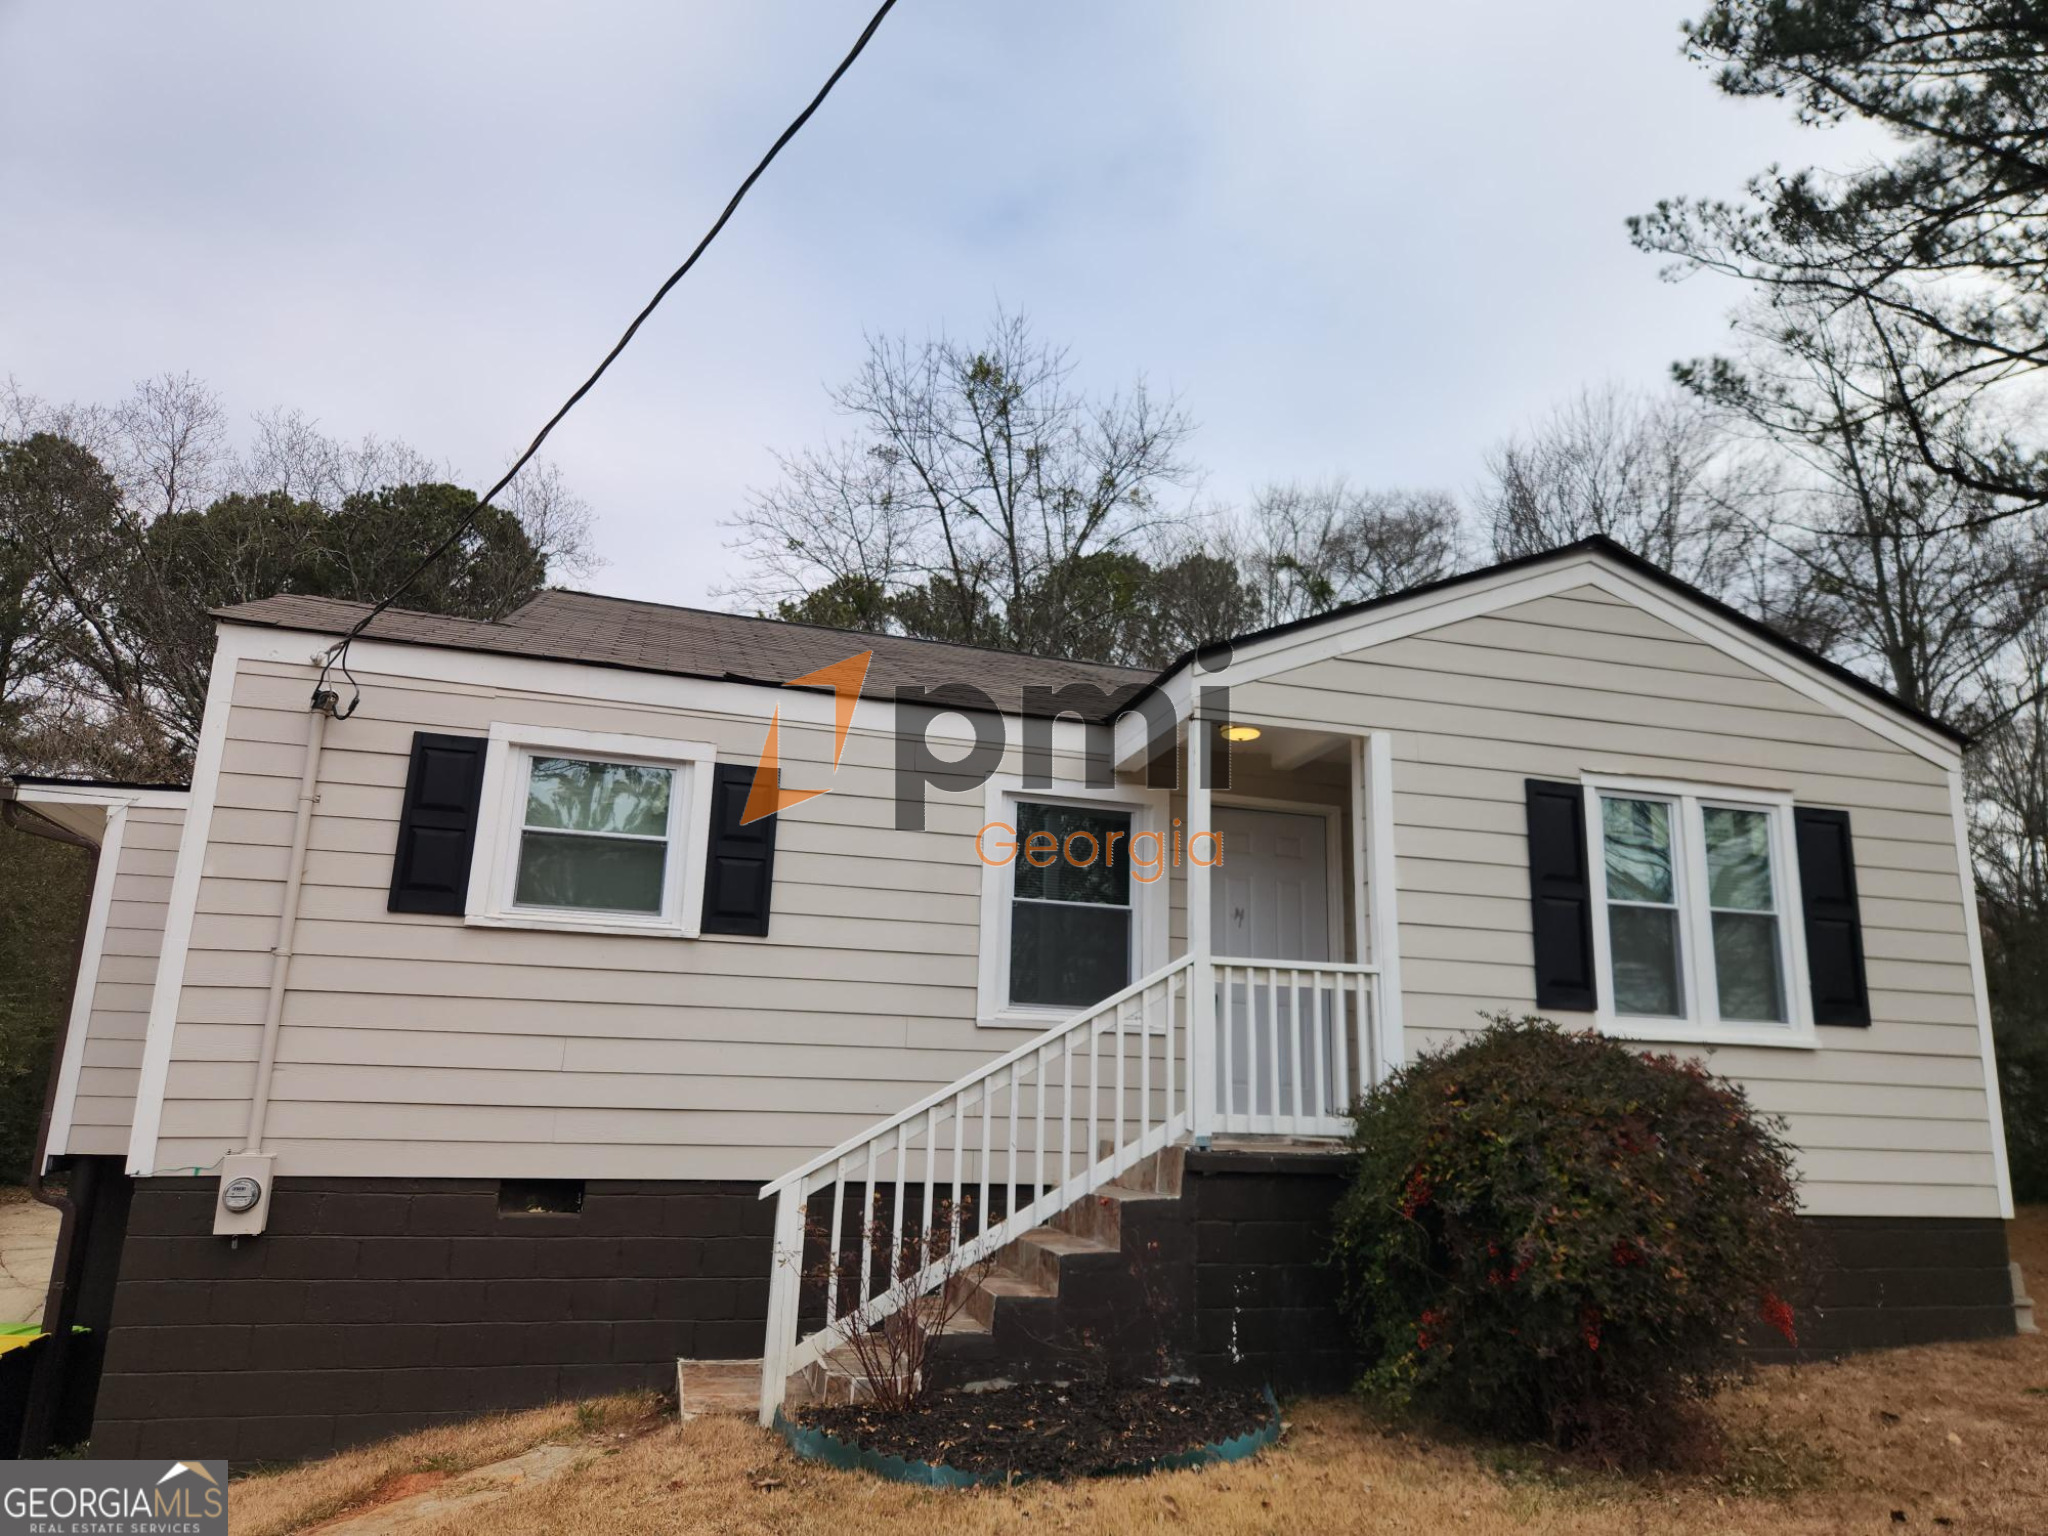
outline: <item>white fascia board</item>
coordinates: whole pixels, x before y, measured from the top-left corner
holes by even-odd
[[[217,639],[193,770],[192,785],[183,802],[187,813],[182,825],[159,961],[152,992],[129,1146],[127,1173],[143,1177],[154,1171],[166,1084],[198,889],[217,791],[235,677],[246,639],[254,632],[217,625]]]
[[[1244,644],[1225,668],[1204,674],[1203,682],[1239,687],[1322,661],[1589,585],[1622,600],[1946,770],[1961,763],[1962,747],[1938,733],[1882,706],[1818,668],[1756,640],[1733,623],[1638,576],[1589,549],[1539,568],[1479,577],[1448,590],[1421,594],[1359,615]],[[1185,718],[1193,686],[1187,669],[1168,682],[1178,718]]]
[[[529,657],[357,639],[350,648],[350,669],[363,678],[364,707],[374,709],[375,675],[511,693],[530,693],[589,702],[673,709],[762,722],[777,711],[790,724],[828,728],[836,726],[836,700],[830,690],[637,671],[562,659]],[[238,654],[251,661],[315,667],[334,637],[312,633],[222,625],[219,633],[238,636]],[[894,737],[897,706],[891,701],[863,696],[857,701],[850,729],[868,734]],[[963,711],[933,705],[937,712],[925,734],[932,743],[972,744],[975,734]],[[1054,752],[1080,753],[1086,750],[1086,727],[1069,717],[1054,721]],[[1021,745],[1022,716],[999,714],[1009,746]]]
[[[139,789],[118,787],[62,784],[17,784],[16,797],[22,802],[38,806],[87,806],[108,808],[137,806],[151,808],[182,809],[189,803],[190,791],[175,789]]]
[[[1971,855],[1963,773],[1959,766],[1949,773],[1949,785],[1972,983],[1973,1001],[1986,1096],[1988,1130],[2000,1213],[2006,1221],[2014,1218],[2014,1200],[2003,1118],[1974,871]]]
[[[117,804],[107,810],[95,871],[65,1037],[64,1051],[53,1101],[51,1122],[45,1144],[46,1156],[53,1157],[67,1153],[90,1021],[94,1006],[114,888],[117,881],[128,807]]]

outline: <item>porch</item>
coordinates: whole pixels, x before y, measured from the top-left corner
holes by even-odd
[[[1085,1006],[956,1082],[763,1187],[778,1203],[759,1411],[769,1423],[792,1380],[825,1378],[848,1337],[1000,1260],[996,1284],[976,1283],[994,1299],[1009,1279],[1040,1274],[1076,1239],[1092,1240],[1069,1213],[1092,1196],[1131,1200],[1131,1180],[1223,1139],[1325,1147],[1348,1134],[1347,1107],[1401,1058],[1388,738],[1264,722],[1224,721],[1197,719],[1186,725],[1183,788],[1173,796],[1173,874],[1164,883],[1179,899],[1171,959],[1122,988]]]

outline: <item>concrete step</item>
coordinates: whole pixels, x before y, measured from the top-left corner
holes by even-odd
[[[1096,1238],[1067,1231],[1055,1226],[1042,1226],[1022,1234],[997,1257],[997,1273],[1014,1277],[1040,1288],[1039,1294],[1058,1295],[1062,1260],[1116,1254],[1117,1248]]]
[[[736,1414],[752,1415],[758,1410],[762,1363],[759,1359],[733,1360],[678,1360],[677,1388],[681,1418],[686,1420],[707,1415]]]
[[[1056,1288],[995,1269],[979,1276],[956,1277],[963,1304],[951,1323],[971,1323],[978,1331],[987,1332],[992,1329],[998,1302],[1007,1297],[1044,1299],[1056,1295]],[[949,1326],[947,1332],[964,1332],[968,1329]]]
[[[862,1401],[871,1393],[857,1353],[850,1343],[843,1343],[786,1380],[785,1401],[791,1403],[845,1403]],[[971,1302],[943,1320],[939,1336],[971,1340],[988,1338],[990,1328],[987,1318],[993,1316],[993,1302],[978,1316]],[[920,1305],[928,1315],[939,1311],[939,1299],[935,1296],[925,1298]],[[754,1362],[758,1392],[759,1362]]]
[[[1179,1195],[1130,1188],[1111,1184],[1080,1200],[1053,1218],[1052,1225],[1072,1236],[1089,1240],[1108,1249],[1121,1250],[1124,1207],[1128,1205],[1177,1200]]]
[[[1110,1184],[1075,1203],[1046,1224],[1021,1234],[1002,1250],[988,1270],[951,1279],[946,1294],[958,1305],[943,1330],[949,1345],[943,1356],[958,1374],[978,1361],[995,1370],[1011,1345],[994,1335],[995,1321],[1004,1301],[1052,1303],[1061,1295],[1063,1283],[1115,1264],[1121,1255],[1125,1211],[1150,1202],[1171,1202],[1180,1199],[1187,1149],[1177,1144],[1141,1161]],[[789,1400],[793,1403],[842,1403],[863,1400],[870,1392],[851,1346],[843,1345],[789,1379]],[[923,1305],[937,1310],[937,1298],[927,1298]]]
[[[1145,1193],[1177,1198],[1181,1192],[1187,1149],[1186,1144],[1175,1144],[1165,1148],[1128,1169],[1113,1182],[1115,1186]]]

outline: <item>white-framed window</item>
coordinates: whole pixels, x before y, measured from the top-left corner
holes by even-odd
[[[694,937],[699,934],[715,749],[706,743],[494,723],[486,762],[465,920],[477,925]]]
[[[985,1025],[1043,1028],[1121,990],[1166,960],[1166,925],[1172,850],[1163,794],[1141,788],[1026,790],[1014,776],[990,780],[977,847],[983,868],[978,1019]]]
[[[1805,967],[1791,796],[1777,793],[1613,778],[1585,780],[1600,1001],[1598,1020],[1604,1031],[1629,1038],[1709,1043],[1815,1045]]]

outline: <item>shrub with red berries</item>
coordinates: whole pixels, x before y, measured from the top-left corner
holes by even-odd
[[[1344,1301],[1369,1367],[1363,1386],[1471,1429],[1626,1458],[1651,1457],[1692,1423],[1685,1410],[1742,1369],[1746,1334],[1797,1344],[1794,1306],[1805,1275],[1792,1155],[1778,1122],[1754,1112],[1741,1088],[1673,1056],[1648,1054],[1595,1034],[1565,1032],[1544,1019],[1499,1017],[1465,1045],[1418,1059],[1355,1106],[1356,1177],[1338,1212],[1334,1257],[1344,1279]]]

